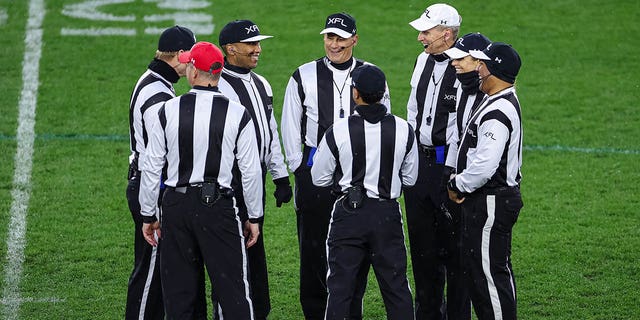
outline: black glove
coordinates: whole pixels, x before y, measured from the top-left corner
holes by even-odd
[[[293,195],[292,189],[289,180],[288,176],[273,180],[274,184],[275,184],[276,188],[273,194],[276,200],[276,206],[281,208],[282,203],[288,203],[291,199]]]
[[[443,172],[440,184],[441,188],[445,190],[446,192],[447,188],[447,183],[449,182],[451,174],[454,174],[455,172],[455,168],[447,166],[445,166],[443,170]]]

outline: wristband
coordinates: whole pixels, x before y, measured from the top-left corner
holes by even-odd
[[[145,223],[149,224],[153,223],[157,221],[156,215],[148,216],[143,215],[142,218],[143,223]]]

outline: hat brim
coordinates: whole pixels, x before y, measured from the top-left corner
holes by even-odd
[[[461,59],[471,54],[458,48],[454,47],[444,51],[444,52],[451,60]]]
[[[180,63],[187,63],[191,61],[191,53],[190,51],[186,51],[179,54],[178,59]]]
[[[425,17],[421,17],[409,23],[413,28],[420,32],[428,30],[438,25],[438,23],[429,20],[424,18]]]
[[[258,35],[250,38],[244,39],[238,42],[255,42],[263,40],[268,38],[272,38],[274,36],[264,35]]]
[[[483,51],[477,50],[470,50],[469,53],[472,57],[483,60],[491,60],[491,58],[486,55]]]
[[[349,38],[355,35],[341,29],[335,28],[325,28],[319,33],[322,34],[333,33],[341,37],[342,38]]]

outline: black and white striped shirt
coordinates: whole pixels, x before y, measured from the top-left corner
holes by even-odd
[[[407,106],[407,120],[415,129],[420,144],[431,147],[449,145],[455,137],[456,133],[455,127],[456,123],[456,92],[459,85],[454,67],[450,65],[450,60],[437,61],[433,55],[422,52],[417,59],[411,79],[411,91]]]
[[[351,73],[355,68],[368,62],[352,58],[350,67],[344,70],[338,69],[331,64],[328,58],[325,57],[302,65],[294,72],[287,85],[284,99],[281,126],[283,142],[289,169],[294,172],[300,165],[303,160],[303,152],[301,146],[317,147],[325,132],[333,123],[341,118],[341,106],[342,108],[342,118],[347,117],[354,112],[355,104],[352,99],[351,80]],[[389,111],[391,107],[388,88],[387,86],[382,102]]]
[[[179,76],[171,66],[160,60],[154,59],[150,64],[146,72],[140,77],[135,86],[130,99],[129,120],[130,147],[131,153],[129,160],[129,164],[141,155],[144,155],[148,139],[148,131],[153,125],[153,121],[157,120],[157,112],[160,107],[161,103],[175,97],[175,92],[172,83],[178,82]]]
[[[457,90],[456,125],[456,131],[457,133],[451,143],[447,154],[446,165],[453,168],[456,167],[458,145],[463,133],[470,115],[480,104],[485,96],[483,92],[479,90],[475,91],[464,91],[461,85]]]
[[[458,173],[455,177],[455,186],[460,192],[471,193],[482,187],[493,188],[519,185],[521,177],[520,169],[522,162],[522,131],[520,105],[514,87],[510,87],[496,94],[486,97],[472,114],[465,129],[460,145],[457,164]]]
[[[218,86],[222,94],[223,94],[231,100],[239,103],[246,107],[252,117],[255,130],[257,134],[258,147],[261,161],[269,171],[274,180],[280,178],[289,176],[288,174],[281,148],[278,132],[276,119],[273,113],[273,96],[272,89],[268,81],[262,76],[248,70],[228,65],[225,65]]]
[[[240,104],[229,100],[220,93],[216,87],[206,87],[196,86],[186,94],[170,100],[163,104],[158,113],[158,123],[151,129],[146,157],[141,169],[142,175],[140,197],[142,215],[149,216],[154,215],[161,170],[167,162],[167,177],[165,184],[171,187],[180,187],[215,180],[222,188],[231,188],[232,168],[236,159],[242,176],[242,182],[249,218],[259,218],[263,216],[262,199],[261,170],[254,127],[249,112]]]
[[[335,170],[340,171],[338,184],[343,192],[353,186],[363,186],[367,191],[367,195],[372,198],[395,199],[401,196],[402,185],[409,186],[414,185],[418,174],[418,161],[417,146],[413,129],[406,121],[388,113],[378,122],[372,123],[364,119],[358,112],[346,119],[339,120],[326,132],[315,155],[314,164],[311,169],[313,183],[318,186],[328,186],[333,183]],[[364,108],[383,107],[381,104],[371,106],[361,106]]]

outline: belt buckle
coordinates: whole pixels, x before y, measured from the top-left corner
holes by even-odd
[[[173,188],[175,192],[182,193],[182,194],[186,194],[187,188],[188,187],[184,186],[182,187],[175,187]]]
[[[428,146],[424,145],[421,144],[420,147],[423,152],[428,156],[426,157],[433,157],[435,154],[435,148],[433,147]]]

